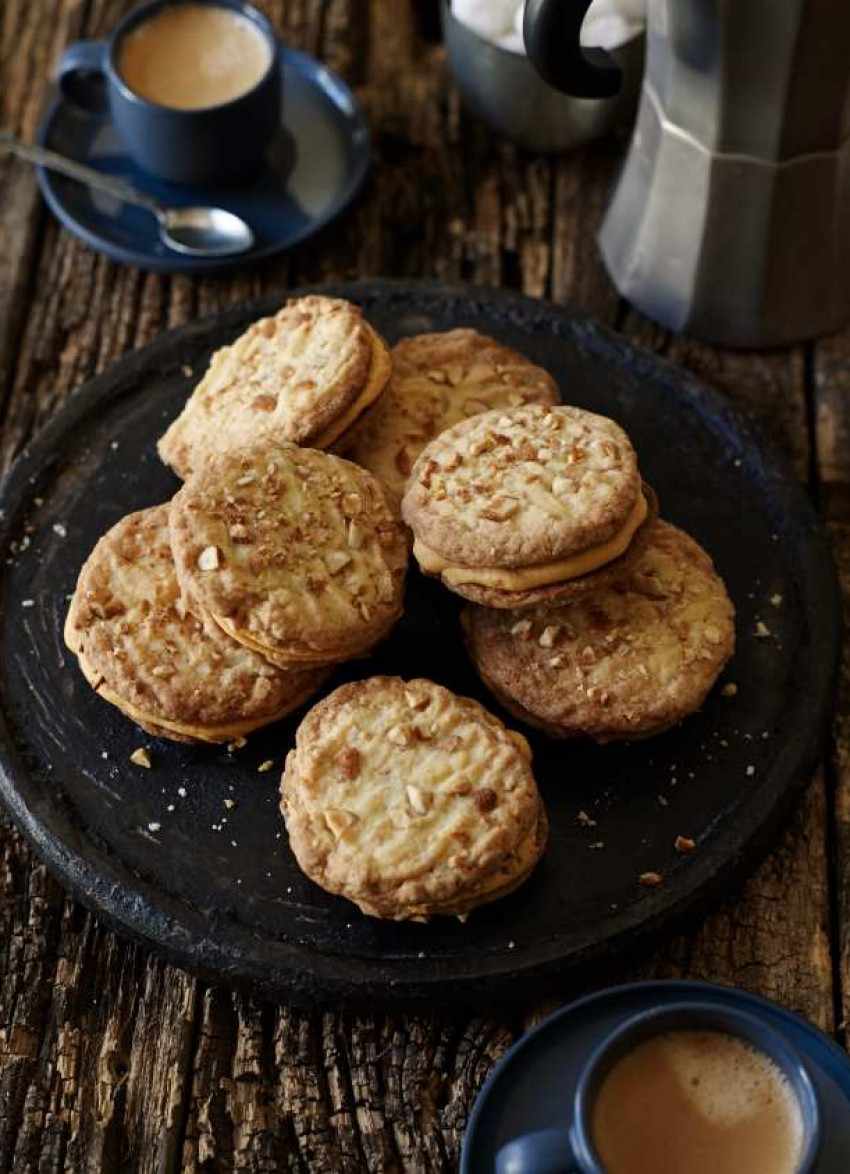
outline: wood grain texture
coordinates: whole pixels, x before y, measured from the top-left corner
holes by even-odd
[[[157,333],[240,300],[310,282],[361,275],[411,275],[489,282],[580,305],[752,405],[836,519],[834,535],[846,592],[850,592],[848,397],[850,332],[814,346],[765,355],[735,355],[671,337],[624,307],[605,274],[593,241],[620,153],[615,143],[556,160],[532,158],[495,139],[462,108],[433,29],[432,0],[274,0],[263,5],[288,43],[323,57],[356,88],[374,127],[376,166],[354,208],[317,238],[259,269],[205,281],[147,275],[118,267],[82,247],[46,217],[24,164],[0,160],[0,470],[84,380]],[[0,826],[0,1174],[36,1171],[357,1171],[449,1171],[455,1169],[468,1109],[489,1071],[524,1025],[540,1017],[548,1003],[509,1019],[497,1008],[483,1008],[476,1019],[451,1009],[322,1013],[260,1004],[244,993],[210,988],[111,935],[61,892],[10,827]],[[831,755],[781,844],[733,901],[649,959],[635,960],[609,977],[708,976],[769,994],[831,1030],[846,1015],[850,977],[850,668],[846,669]],[[0,10],[0,127],[32,136],[53,62],[66,41],[103,34],[127,7],[125,0],[5,0]],[[557,993],[565,1000],[584,989],[574,982]]]

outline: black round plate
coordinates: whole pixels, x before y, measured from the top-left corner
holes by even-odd
[[[739,649],[724,679],[739,685],[734,699],[714,691],[701,713],[658,740],[606,748],[550,741],[531,733],[536,774],[551,818],[551,842],[540,868],[518,892],[462,923],[440,918],[426,926],[376,922],[310,884],[295,867],[277,809],[277,777],[296,724],[291,720],[255,736],[243,751],[190,749],[150,739],[90,691],[62,642],[62,622],[78,570],[98,536],[125,513],[171,497],[178,483],[156,458],[155,443],[214,350],[277,302],[265,301],[168,334],[119,363],[82,390],[21,456],[4,487],[0,525],[0,783],[3,803],[61,881],[109,923],[208,977],[250,980],[269,993],[300,996],[476,996],[496,990],[526,998],[531,984],[637,944],[727,892],[764,852],[813,770],[830,704],[839,646],[839,600],[831,558],[816,516],[801,488],[748,420],[717,393],[585,318],[503,292],[423,283],[377,282],[334,286],[330,292],[361,302],[372,322],[391,342],[406,334],[470,324],[523,352],[552,371],[568,401],[614,416],[631,434],[666,517],[687,528],[712,553],[738,608]],[[350,666],[331,681],[383,672],[428,676],[499,709],[479,684],[460,646],[456,600],[436,583],[411,575],[405,619],[370,660]],[[147,772],[128,763],[133,749],[150,744],[155,769]],[[696,853],[679,857],[672,846],[679,833],[698,840]],[[663,885],[648,890],[637,879],[646,870],[664,874]],[[595,827],[579,824],[579,810],[597,820]],[[771,636],[755,635],[761,619]],[[267,758],[276,769],[257,772]]]

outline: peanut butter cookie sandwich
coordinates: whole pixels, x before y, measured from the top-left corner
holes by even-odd
[[[215,625],[205,624],[186,610],[175,575],[168,532],[166,506],[159,506],[126,516],[100,540],[81,571],[66,621],[65,639],[90,684],[104,698],[149,732],[175,741],[225,743],[286,716],[313,695],[328,673],[318,670],[284,671],[233,640]]]
[[[463,618],[468,650],[483,681],[513,715],[555,737],[590,737],[600,742],[641,738],[659,734],[699,708],[735,649],[734,608],[709,556],[691,537],[667,522],[659,521],[627,580],[576,602],[530,611],[495,611],[475,605],[467,608]]]
[[[364,318],[360,308],[343,300],[313,295],[291,300],[274,316],[254,322],[234,343],[215,352],[207,372],[178,416],[158,443],[159,455],[184,480],[210,456],[229,448],[242,449],[264,438],[291,441],[303,446],[342,451],[353,441],[360,418],[382,393],[390,377],[390,357],[385,343]]]
[[[464,917],[474,908],[511,892],[528,877],[545,849],[548,824],[531,769],[531,753],[523,737],[511,731],[475,701],[457,696],[428,680],[376,677],[339,688],[306,714],[297,731],[295,749],[289,754],[281,783],[282,809],[292,850],[303,872],[323,889],[352,901],[365,913],[378,918],[424,921],[436,913]]]
[[[372,471],[386,488],[392,504],[399,507],[412,467],[421,450],[437,435],[462,420],[489,410],[521,406],[528,403],[556,404],[561,401],[555,382],[547,372],[523,356],[475,330],[463,328],[441,333],[430,333],[403,339],[391,351],[393,373],[385,392],[363,418],[363,424],[350,452],[351,459]]]
[[[402,515],[415,536],[414,553],[421,569],[461,596],[493,608],[522,608],[580,598],[624,577],[644,546],[658,514],[655,496],[641,478],[635,451],[623,430],[611,420],[574,407],[531,405],[477,415],[444,431],[423,450],[414,467],[402,503]]]
[[[387,634],[401,614],[407,559],[407,542],[403,528],[390,510],[380,484],[367,471],[339,457],[290,444],[267,441],[242,452],[232,451],[212,459],[187,481],[171,503],[169,519],[177,576],[191,606],[201,617],[211,619],[234,639],[283,667],[316,666],[360,657]]]

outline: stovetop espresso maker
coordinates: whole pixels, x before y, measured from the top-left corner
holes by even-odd
[[[599,243],[609,272],[623,296],[646,314],[671,328],[719,345],[760,348],[789,343],[837,329],[850,318],[850,0],[649,0],[647,62],[639,112],[630,147],[600,232]],[[524,33],[529,55],[546,82],[575,96],[600,97],[615,93],[620,82],[617,66],[603,50],[581,49],[578,34],[591,0],[527,0]]]

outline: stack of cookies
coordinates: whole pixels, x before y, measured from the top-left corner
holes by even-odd
[[[245,450],[231,450],[208,460],[180,489],[170,505],[169,522],[176,572],[188,604],[194,612],[270,662],[287,669],[322,666],[362,656],[387,633],[401,615],[408,543],[377,482],[368,472],[338,456],[269,439]]]
[[[291,441],[300,445],[343,453],[353,445],[364,412],[382,395],[392,371],[387,346],[363,317],[360,308],[344,300],[317,296],[289,300],[275,316],[257,321],[232,344],[216,352],[205,375],[180,414],[158,443],[161,459],[184,480],[210,454],[226,448],[244,449],[265,438]]]
[[[376,677],[339,688],[313,708],[300,725],[282,778],[282,808],[293,852],[304,873],[327,891],[345,896],[367,914],[381,918],[423,921],[436,914],[450,914],[463,918],[475,907],[510,893],[529,876],[547,844],[547,820],[532,772],[529,744],[473,700],[458,697],[428,680]]]
[[[65,639],[93,688],[149,732],[183,742],[229,742],[290,713],[316,691],[334,664],[363,655],[386,634],[401,614],[408,541],[374,476],[322,449],[350,444],[361,416],[383,391],[389,376],[389,351],[355,306],[331,298],[309,297],[289,302],[276,317],[256,323],[235,344],[215,354],[207,374],[160,443],[160,454],[187,480],[173,502],[124,518],[100,541],[82,569],[66,622]]]
[[[485,413],[447,429],[422,451],[413,469],[402,503],[402,515],[414,533],[414,554],[422,570],[471,603],[463,617],[468,649],[482,679],[510,712],[558,737],[589,736],[601,741],[642,737],[661,732],[698,708],[734,650],[734,608],[707,555],[683,532],[658,520],[656,496],[641,477],[635,452],[626,434],[613,421],[573,407],[531,406]]]

